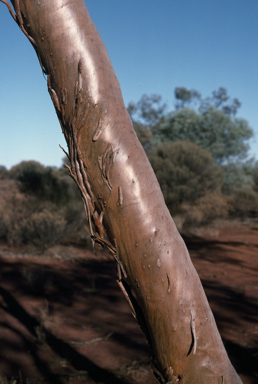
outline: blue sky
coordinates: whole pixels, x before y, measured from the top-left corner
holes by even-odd
[[[86,4],[93,20],[105,44],[121,86],[126,106],[131,101],[138,101],[143,94],[160,94],[172,111],[174,104],[174,89],[178,86],[199,90],[204,98],[221,86],[225,87],[231,97],[237,97],[243,104],[237,116],[248,120],[255,133],[255,137],[250,142],[251,147],[250,154],[258,157],[258,31],[257,23],[258,13],[258,0],[90,0],[86,0]],[[5,5],[0,2],[0,103],[1,121],[0,164],[9,168],[23,160],[36,160],[46,165],[61,166],[63,154],[58,145],[65,146],[63,135],[47,91],[46,81],[42,75],[36,56],[31,46],[12,19]]]

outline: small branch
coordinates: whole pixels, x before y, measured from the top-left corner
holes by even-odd
[[[118,284],[122,292],[130,307],[133,317],[137,320],[136,312],[134,307],[128,294],[122,282],[122,281],[117,280],[117,284]]]
[[[70,158],[69,155],[61,145],[59,143],[59,146],[63,151],[69,160],[70,162]]]
[[[93,344],[101,341],[106,340],[112,336],[113,332],[108,333],[105,337],[101,337],[93,339],[89,341],[84,342],[76,341],[67,341],[68,344],[73,345],[84,346]]]
[[[16,22],[17,22],[17,18],[11,6],[7,0],[0,0],[0,2],[4,3],[7,7],[11,15],[15,21]]]

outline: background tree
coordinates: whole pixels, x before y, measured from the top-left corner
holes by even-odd
[[[195,90],[188,90],[183,87],[176,87],[175,92],[176,103],[175,108],[177,109],[166,114],[166,109],[161,97],[156,95],[149,97],[145,95],[140,99],[138,103],[129,103],[129,109],[133,118],[133,122],[144,125],[153,135],[149,140],[149,147],[168,141],[173,142],[180,140],[192,142],[209,151],[214,158],[217,164],[223,165],[237,161],[241,161],[246,158],[249,148],[248,140],[253,136],[253,131],[246,120],[235,116],[241,104],[237,98],[232,99],[227,94],[226,89],[221,87],[212,93],[212,97],[202,98],[200,93]]]
[[[207,97],[203,99],[198,91],[194,90],[189,90],[184,87],[176,87],[174,92],[176,100],[176,110],[180,110],[184,108],[189,108],[199,110],[199,111],[208,109],[212,107],[219,110],[223,111],[225,114],[234,116],[237,112],[241,105],[240,101],[236,98],[232,99],[230,97],[227,93],[227,90],[223,87],[221,87],[217,90],[213,91],[211,97]]]
[[[176,110],[180,110],[184,108],[190,107],[190,105],[195,106],[195,104],[199,102],[201,97],[201,94],[195,90],[188,90],[184,87],[177,87],[176,86],[174,94],[175,93],[176,102],[175,106]]]
[[[238,161],[223,165],[223,170],[225,174],[225,179],[223,185],[223,192],[227,195],[233,195],[236,189],[240,189],[246,186],[250,186],[252,188],[255,182],[254,177],[257,167],[253,158],[245,161]]]
[[[161,96],[156,94],[148,95],[144,94],[141,98],[137,103],[130,102],[127,109],[130,116],[134,124],[135,123],[142,124],[150,130],[152,130],[155,125],[159,123],[160,120],[165,114],[167,107],[166,103],[163,102]]]
[[[246,120],[233,117],[221,110],[216,109],[212,106],[199,113],[191,109],[185,108],[179,111],[173,112],[163,118],[162,121],[153,128],[154,138],[159,142],[185,140],[195,143],[210,152],[218,164],[222,164],[246,158],[249,148],[248,140],[252,137],[253,133]]]

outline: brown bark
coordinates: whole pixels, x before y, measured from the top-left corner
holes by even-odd
[[[105,48],[82,0],[22,0],[11,0],[16,12],[13,16],[32,43],[48,80],[48,89],[53,102],[68,145],[71,166],[68,170],[80,189],[89,220],[93,246],[106,246],[113,254],[118,266],[118,283],[127,298],[133,312],[147,337],[153,352],[153,371],[161,383],[209,384],[230,383],[241,383],[227,356],[198,276],[193,266],[186,248],[165,205],[161,191],[153,171],[135,133],[123,101],[119,84]]]

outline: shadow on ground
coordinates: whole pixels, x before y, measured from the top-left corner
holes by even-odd
[[[132,316],[129,308],[116,283],[116,265],[104,252],[96,257],[92,252],[80,250],[80,257],[78,256],[59,260],[36,257],[0,257],[0,376],[14,377],[18,384],[57,383],[57,384],[102,383],[124,384],[145,383],[153,384],[157,382],[149,371],[150,351],[144,336]],[[254,384],[258,382],[258,263],[256,242],[244,244],[236,232],[236,239],[214,239],[195,237],[184,238],[201,279],[231,361],[245,384]]]

